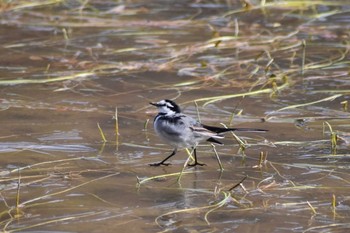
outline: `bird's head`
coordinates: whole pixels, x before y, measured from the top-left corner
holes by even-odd
[[[177,113],[180,113],[181,111],[180,107],[173,101],[171,100],[165,99],[155,103],[151,102],[150,104],[157,107],[160,114],[161,113],[169,115]]]

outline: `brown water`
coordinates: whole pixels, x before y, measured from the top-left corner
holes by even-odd
[[[256,3],[248,10],[241,10],[241,2],[217,1],[213,2],[195,1],[127,1],[122,6],[113,1],[61,2],[33,7],[25,7],[28,2],[1,3],[0,52],[0,108],[1,131],[0,138],[1,176],[1,229],[8,232],[277,232],[348,232],[350,228],[350,184],[349,165],[350,115],[345,106],[350,94],[349,61],[349,5],[347,1],[331,1],[317,6],[312,0],[296,4],[286,1],[278,1],[263,8]],[[172,167],[149,167],[149,163],[160,161],[173,149],[163,144],[154,134],[151,123],[156,111],[147,103],[167,98],[175,98],[187,114],[197,117],[196,100],[201,121],[212,125],[229,124],[234,112],[233,125],[241,127],[257,127],[270,130],[264,134],[238,134],[248,145],[243,154],[232,135],[227,135],[224,146],[216,146],[225,170],[220,173],[212,148],[208,145],[199,146],[199,159],[208,166],[186,169],[179,183],[176,175],[150,180],[137,187],[137,180],[180,172],[187,156],[182,150],[171,160]],[[332,151],[329,127],[322,131],[326,120],[338,136],[337,146]],[[245,97],[233,96],[209,103],[201,98],[231,95],[247,93]],[[114,113],[118,107],[119,136],[116,144]],[[260,151],[267,155],[267,161],[258,167]],[[108,141],[103,144],[97,124],[99,124]],[[243,185],[228,191],[246,176]],[[144,130],[147,119],[151,120]]]

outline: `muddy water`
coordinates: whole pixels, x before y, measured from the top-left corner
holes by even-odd
[[[21,5],[4,5],[0,23],[1,130],[0,139],[1,173],[1,227],[4,231],[81,232],[348,232],[350,228],[349,113],[345,107],[350,92],[348,43],[349,39],[349,4],[299,6],[291,5],[268,5],[262,10],[257,4],[245,12],[240,4],[191,2],[130,1],[118,6],[114,2],[90,1],[86,5],[62,3],[32,7]],[[211,145],[200,145],[198,158],[208,166],[186,169],[179,183],[176,175],[152,179],[137,186],[138,182],[148,178],[180,172],[187,156],[182,150],[171,160],[172,167],[149,167],[149,163],[160,161],[172,150],[154,135],[151,122],[156,113],[147,103],[166,98],[175,98],[185,112],[210,125],[231,124],[241,127],[257,127],[270,130],[264,134],[238,134],[240,138],[248,144],[243,153],[230,133],[224,141],[225,145],[216,147],[225,170],[220,173]],[[338,136],[336,149],[331,147],[329,128],[325,123],[326,120]],[[118,110],[119,135],[117,143],[114,116],[116,106]],[[201,98],[223,96],[219,101],[209,103]],[[259,165],[260,152],[267,156],[267,160]],[[97,123],[101,128],[108,142],[103,142]],[[240,96],[223,97],[247,92],[245,99]],[[242,185],[229,190],[245,177]]]

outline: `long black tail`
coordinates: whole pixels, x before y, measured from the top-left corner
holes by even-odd
[[[224,128],[211,126],[205,125],[201,125],[206,129],[216,133],[221,133],[231,131],[235,131],[252,132],[265,132],[269,131],[264,129],[250,128]]]

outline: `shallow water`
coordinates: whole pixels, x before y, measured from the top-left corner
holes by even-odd
[[[302,6],[283,1],[261,8],[258,4],[245,11],[239,3],[175,1],[127,1],[122,5],[107,1],[89,1],[85,4],[63,2],[26,8],[24,3],[2,4],[0,35],[0,93],[0,119],[2,127],[0,136],[1,176],[1,229],[10,232],[169,232],[348,232],[350,228],[349,123],[350,115],[346,107],[350,92],[349,65],[349,5],[347,1],[329,2],[319,5],[307,0]],[[157,138],[152,129],[152,120],[157,112],[147,103],[166,98],[175,98],[185,112],[210,125],[229,124],[239,127],[256,127],[270,130],[263,134],[244,133],[237,135],[248,144],[243,153],[233,136],[228,133],[223,145],[216,148],[225,169],[220,172],[211,146],[203,144],[198,148],[199,158],[206,166],[186,169],[178,183],[176,173],[180,172],[187,157],[185,150],[180,152],[171,160],[172,166],[151,168],[148,164],[162,160],[172,149]],[[331,147],[331,134],[326,120],[338,137],[336,148]],[[115,132],[115,108],[118,109],[119,137]],[[260,152],[267,156],[267,160],[259,164]],[[108,142],[103,142],[97,123],[101,128]],[[242,185],[230,190],[245,177]]]

